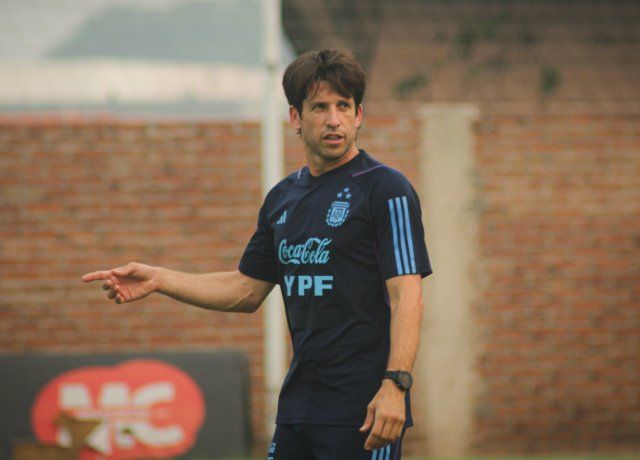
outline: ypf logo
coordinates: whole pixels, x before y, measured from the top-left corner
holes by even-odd
[[[70,434],[53,423],[60,413],[65,412],[78,419],[102,420],[101,424],[90,434],[86,441],[97,453],[84,448],[81,459],[105,458],[114,459],[147,458],[176,456],[187,452],[194,443],[205,416],[204,400],[200,389],[193,379],[181,370],[164,362],[149,360],[133,360],[114,367],[91,367],[81,368],[64,373],[51,380],[38,394],[31,413],[33,431],[41,442],[70,445]]]

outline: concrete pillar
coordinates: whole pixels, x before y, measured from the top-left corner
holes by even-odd
[[[426,391],[419,400],[425,419],[429,455],[453,457],[466,454],[471,443],[475,379],[474,372],[474,324],[471,307],[477,294],[473,273],[474,263],[478,259],[477,230],[477,215],[473,206],[476,201],[474,151],[475,145],[474,122],[479,112],[474,106],[466,104],[435,104],[425,106],[420,112],[422,119],[421,167],[422,181],[421,196],[428,247],[435,274],[427,280],[424,292],[425,314],[417,378]]]

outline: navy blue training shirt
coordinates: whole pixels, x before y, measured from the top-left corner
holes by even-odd
[[[424,277],[432,273],[425,244],[419,200],[412,186],[402,174],[379,162],[360,149],[357,156],[348,162],[317,177],[312,176],[306,167],[282,180],[269,192],[259,213],[258,226],[240,261],[239,270],[248,277],[280,284],[293,348],[293,358],[280,394],[277,423],[307,423],[361,426],[366,415],[366,407],[380,387],[389,355],[390,327],[390,309],[385,280],[399,275],[418,274]],[[412,423],[407,394],[407,422]]]

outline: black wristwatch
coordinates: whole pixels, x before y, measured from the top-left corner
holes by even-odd
[[[406,391],[410,389],[412,385],[413,381],[412,375],[408,372],[404,371],[385,371],[383,379],[392,379],[401,390]]]

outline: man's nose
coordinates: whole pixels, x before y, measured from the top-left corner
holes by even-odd
[[[336,107],[330,107],[327,112],[326,124],[331,127],[336,127],[340,125],[340,119],[339,121],[338,111]]]

